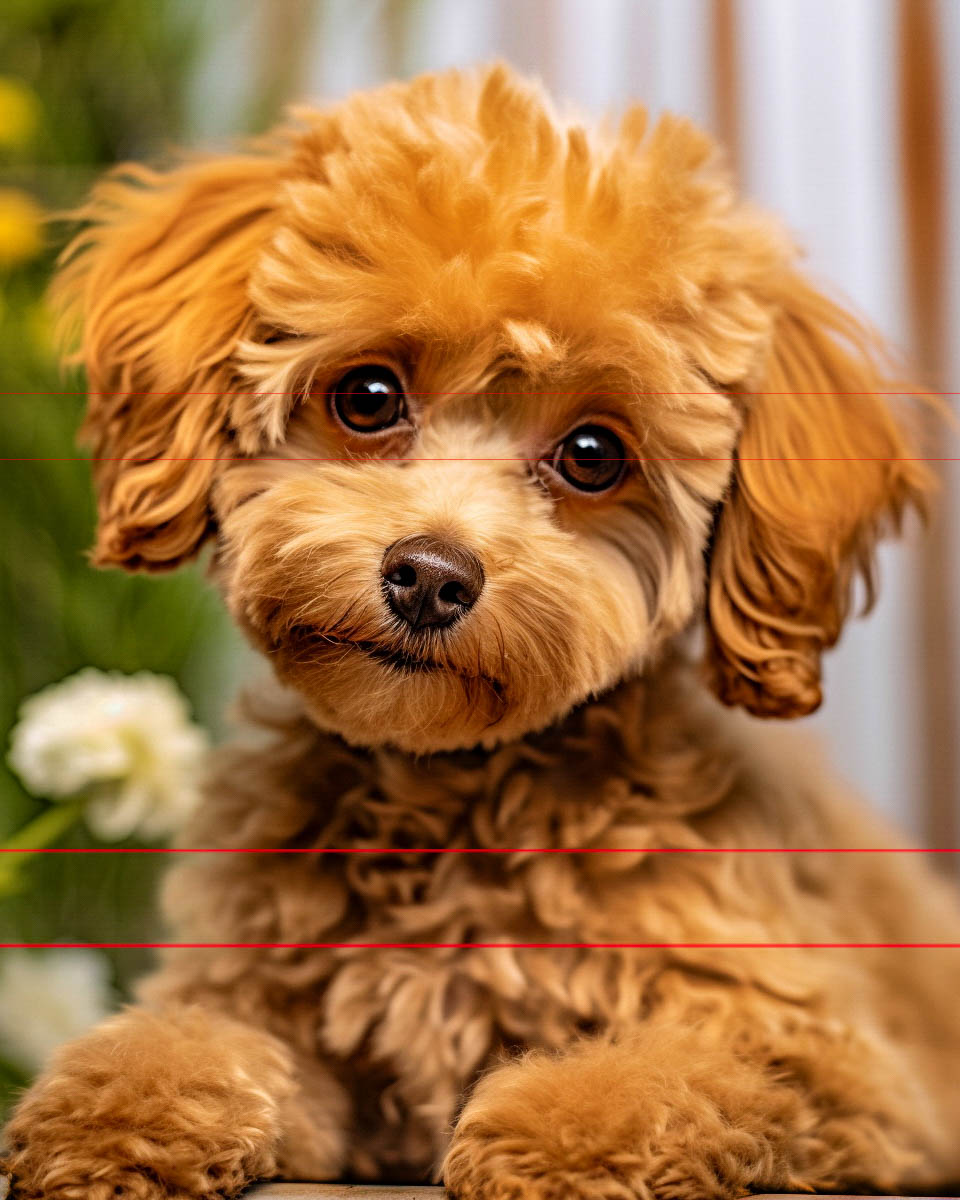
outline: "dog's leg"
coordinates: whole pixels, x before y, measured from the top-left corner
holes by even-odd
[[[931,1143],[933,1122],[894,1059],[849,1030],[821,1028],[785,1029],[778,1041],[741,1026],[727,1030],[657,1021],[620,1040],[585,1042],[560,1055],[534,1054],[497,1069],[481,1080],[465,1107],[444,1164],[443,1179],[456,1200],[723,1200],[757,1190],[780,1192],[866,1187],[869,1191],[898,1189],[936,1166],[938,1151]]]
[[[276,1173],[277,1154],[290,1114],[296,1124],[297,1098],[290,1056],[275,1038],[216,1012],[193,1006],[155,1012],[132,1007],[62,1049],[18,1105],[6,1131],[6,1167],[14,1179],[14,1195],[20,1200],[188,1200],[233,1195],[252,1180]],[[335,1156],[338,1148],[327,1138],[328,1151]]]

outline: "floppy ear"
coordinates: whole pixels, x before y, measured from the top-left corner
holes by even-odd
[[[792,273],[783,279],[773,333],[756,391],[743,394],[743,423],[731,488],[718,520],[708,580],[708,669],[716,692],[725,703],[742,705],[759,716],[793,717],[813,712],[821,703],[820,656],[837,641],[857,576],[865,582],[865,610],[873,603],[875,585],[873,551],[876,538],[888,527],[898,530],[907,506],[922,510],[933,476],[915,455],[893,393],[904,391],[882,368],[874,340],[853,318]]]
[[[68,360],[86,365],[90,401],[81,437],[92,447],[100,523],[93,559],[99,565],[156,570],[174,566],[194,554],[210,530],[209,487],[229,446],[226,434],[230,387],[237,388],[229,367],[232,349],[254,320],[246,292],[247,275],[271,228],[279,174],[276,160],[249,155],[188,164],[162,174],[136,166],[122,166],[101,181],[77,216],[89,223],[66,250],[51,295],[68,335],[81,331],[80,349]]]

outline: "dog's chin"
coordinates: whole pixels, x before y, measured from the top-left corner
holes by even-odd
[[[498,678],[475,666],[469,667],[439,661],[427,652],[420,653],[381,642],[323,637],[310,639],[310,643],[276,647],[271,656],[279,677],[301,695],[310,718],[321,728],[361,747],[391,746],[416,755],[484,746],[489,748],[544,726],[560,714],[555,706],[545,704],[542,693],[533,704],[529,696],[515,695],[509,680]]]

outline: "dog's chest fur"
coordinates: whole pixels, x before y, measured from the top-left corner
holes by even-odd
[[[219,942],[349,943],[335,948],[171,952],[157,984],[178,998],[211,1000],[293,1042],[303,1053],[341,1064],[366,1105],[375,1090],[381,1129],[421,1122],[433,1154],[467,1084],[498,1056],[518,1047],[560,1046],[581,1032],[628,1026],[644,1007],[664,970],[663,954],[610,953],[600,961],[586,949],[456,948],[457,943],[603,942],[668,939],[678,933],[672,904],[637,903],[661,863],[653,856],[637,853],[557,853],[574,847],[598,850],[691,843],[691,814],[713,808],[731,785],[729,761],[715,746],[705,755],[692,726],[672,720],[683,673],[656,688],[638,682],[576,712],[561,728],[492,752],[463,752],[418,762],[390,751],[358,752],[295,719],[267,749],[226,752],[207,791],[209,802],[186,835],[188,844],[322,850],[328,853],[191,855],[167,881],[167,910],[178,939]],[[446,943],[448,947],[424,949],[402,943]]]

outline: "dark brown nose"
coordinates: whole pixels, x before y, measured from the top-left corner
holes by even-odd
[[[478,558],[463,546],[437,537],[426,535],[413,535],[403,538],[387,549],[382,562],[381,571],[386,599],[393,612],[413,629],[446,627],[471,608],[482,591],[484,580],[482,568]]]

